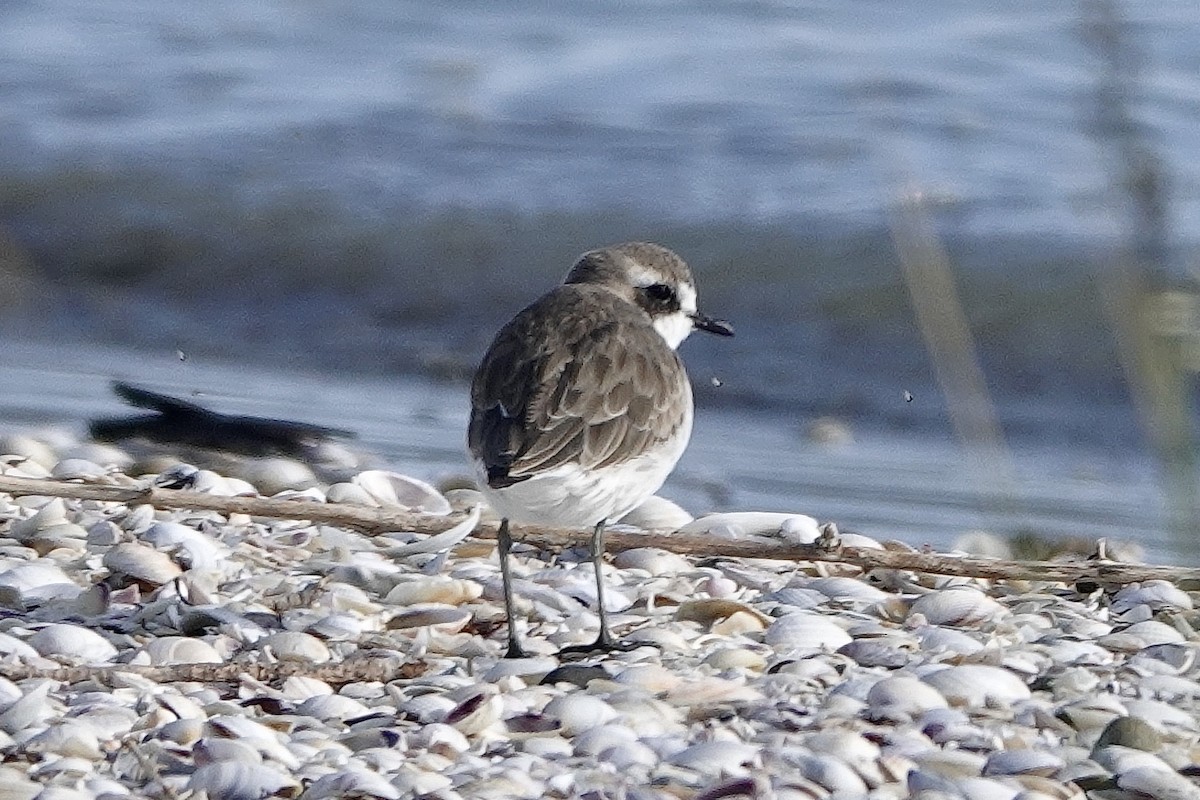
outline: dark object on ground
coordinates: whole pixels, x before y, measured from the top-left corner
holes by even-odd
[[[353,438],[354,433],[350,431],[285,420],[218,413],[178,398],[149,391],[118,381],[113,384],[114,391],[131,405],[151,410],[156,413],[126,417],[97,419],[89,423],[90,434],[98,440],[113,441],[135,438],[144,438],[160,444],[182,445],[254,456],[278,455],[304,457],[319,441],[335,437]]]

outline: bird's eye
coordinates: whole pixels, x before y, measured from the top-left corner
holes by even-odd
[[[661,283],[656,283],[649,286],[645,289],[647,296],[653,301],[657,303],[664,304],[669,302],[674,299],[675,295],[674,291],[669,285]]]

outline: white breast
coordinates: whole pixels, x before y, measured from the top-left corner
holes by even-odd
[[[690,438],[693,416],[689,385],[684,418],[675,436],[655,449],[617,465],[587,471],[577,464],[561,465],[508,487],[494,489],[487,486],[486,470],[481,461],[475,460],[477,482],[492,508],[500,515],[513,521],[560,527],[581,528],[593,526],[602,520],[616,521],[639,505],[661,487],[685,449]]]

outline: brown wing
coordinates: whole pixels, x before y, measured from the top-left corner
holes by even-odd
[[[529,307],[499,332],[476,374],[472,389],[472,411],[468,435],[470,451],[487,466],[489,484],[497,489],[566,463],[597,467],[618,464],[671,437],[684,421],[691,392],[682,364],[640,311],[605,291],[585,286],[562,286]]]

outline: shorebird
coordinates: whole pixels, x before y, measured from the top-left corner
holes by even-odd
[[[516,628],[509,557],[512,544],[509,521],[564,527],[591,527],[590,554],[595,572],[600,630],[595,644],[567,650],[620,649],[608,626],[601,569],[606,523],[618,521],[659,489],[688,445],[693,421],[692,389],[676,349],[694,329],[732,337],[731,325],[698,312],[693,275],[682,258],[661,245],[635,242],[594,250],[582,255],[559,285],[519,313],[498,332],[476,372],[472,386],[468,444],[481,492],[501,518],[498,543],[508,634],[507,658],[525,656]]]

